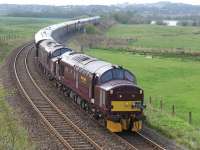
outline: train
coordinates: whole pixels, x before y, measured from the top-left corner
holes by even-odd
[[[87,18],[74,20],[50,26],[42,29],[35,34],[35,43],[36,51],[35,55],[38,66],[50,81],[55,81],[57,87],[64,93],[63,96],[69,97],[80,107],[90,114],[91,114],[98,120],[102,121],[106,128],[112,132],[119,132],[128,131],[139,132],[142,128],[142,124],[145,117],[144,112],[145,107],[144,102],[144,90],[137,85],[136,76],[128,70],[122,67],[87,55],[83,53],[77,52],[61,44],[62,38],[74,33],[75,32],[85,32],[85,26],[89,24],[98,25],[100,22],[101,17],[96,16]]]

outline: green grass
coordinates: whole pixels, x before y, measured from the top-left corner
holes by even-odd
[[[53,24],[61,22],[65,21],[64,20],[58,19],[44,19],[32,18],[10,17],[0,17],[0,65],[1,65],[10,51],[24,43],[33,39],[36,32],[43,27]],[[5,100],[5,98],[8,94],[1,83],[0,84],[0,149],[8,149],[23,150],[34,149],[34,147],[30,142],[28,138],[28,134],[26,130],[22,127],[20,121],[18,120],[16,115],[14,115],[15,113]]]
[[[30,142],[28,139],[28,135],[25,129],[21,127],[19,120],[17,120],[15,113],[6,102],[4,98],[7,93],[1,86],[0,88],[0,149],[7,149],[24,150],[33,149],[34,147]]]
[[[13,17],[0,17],[0,62],[2,62],[6,55],[15,47],[17,47],[21,45],[21,44],[34,38],[34,34],[40,29],[49,25],[57,23],[62,22],[65,20],[63,19],[49,19],[33,18]]]
[[[121,38],[119,37],[128,38],[133,38],[138,40],[134,41],[133,41],[129,43],[130,48],[131,47],[146,48],[159,48],[157,49],[167,48],[171,49],[178,48],[189,50],[200,50],[200,27],[178,27],[180,26],[175,27],[171,27],[155,25],[126,25],[118,24],[109,29],[106,34],[107,36],[112,37]]]
[[[151,112],[148,108],[146,114],[149,121],[150,125],[156,128],[161,130],[169,136],[174,138],[180,143],[182,142],[191,147],[191,140],[190,140],[184,136],[194,136],[187,132],[191,132],[196,131],[197,127],[200,131],[200,108],[199,110],[200,102],[200,93],[199,95],[200,87],[200,62],[189,60],[184,61],[180,59],[170,58],[156,58],[150,59],[140,55],[133,55],[129,53],[122,53],[118,52],[99,49],[91,49],[86,53],[93,56],[98,58],[102,58],[107,61],[117,64],[121,65],[126,68],[127,68],[136,75],[138,82],[139,86],[143,88],[145,92],[145,99],[148,99],[149,96],[153,96],[153,104],[152,104],[155,108],[159,108],[160,95],[163,97],[164,112],[162,115],[160,112],[156,113],[149,113]],[[171,108],[174,103],[176,110],[176,117],[173,117],[169,114],[171,113]],[[190,110],[192,113],[192,125],[188,125],[188,113]],[[195,139],[200,136],[199,131],[194,135],[198,135]],[[200,142],[199,138],[197,143],[200,147]],[[180,134],[183,134],[183,136],[179,137]],[[190,143],[186,143],[188,139]],[[187,128],[189,131],[186,132]]]

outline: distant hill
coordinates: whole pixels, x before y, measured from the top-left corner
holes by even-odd
[[[37,5],[23,5],[5,4],[1,4],[0,7],[0,15],[16,16],[31,17],[53,17],[68,18],[80,16],[85,15],[89,16],[98,15],[106,15],[106,14],[118,12],[123,11],[123,12],[127,11],[135,13],[145,17],[160,18],[158,17],[165,18],[191,18],[191,16],[200,16],[200,6],[180,3],[162,2],[157,2],[159,3],[145,4],[134,4],[130,5],[125,3],[125,4],[107,6],[99,5],[77,6],[59,6]]]

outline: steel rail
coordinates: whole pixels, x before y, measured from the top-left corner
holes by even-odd
[[[137,132],[138,135],[140,136],[144,139],[145,139],[146,142],[152,146],[154,146],[154,150],[167,150],[152,140],[148,138],[144,135],[141,133]]]

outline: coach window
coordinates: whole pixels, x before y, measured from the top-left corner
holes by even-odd
[[[52,57],[56,57],[61,55],[61,54],[60,50],[55,50],[57,51],[53,52]]]
[[[61,50],[61,54],[63,54],[68,51],[73,51],[70,49],[66,48],[62,48]]]

